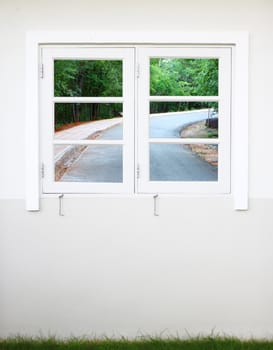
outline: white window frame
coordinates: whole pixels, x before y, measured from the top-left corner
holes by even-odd
[[[231,139],[232,171],[231,178],[232,196],[234,200],[234,209],[239,210],[248,210],[248,204],[248,32],[224,32],[220,33],[208,32],[141,32],[123,33],[103,32],[98,33],[92,32],[28,32],[26,39],[26,155],[26,209],[30,211],[38,211],[40,207],[41,186],[40,179],[41,171],[39,125],[39,81],[41,72],[40,61],[40,46],[54,44],[64,45],[68,44],[89,45],[128,45],[132,44],[143,45],[181,45],[228,46],[232,48],[232,126]]]

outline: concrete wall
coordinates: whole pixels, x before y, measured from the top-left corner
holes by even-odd
[[[1,39],[0,72],[1,119],[0,138],[1,161],[0,190],[0,337],[15,334],[56,334],[60,336],[79,335],[100,335],[131,336],[146,334],[184,334],[208,333],[212,330],[240,336],[272,336],[273,318],[273,250],[273,187],[272,136],[273,124],[271,103],[273,74],[272,65],[273,59],[272,24],[273,4],[272,0],[200,0],[140,1],[120,0],[113,1],[67,0],[0,0],[0,35]],[[153,200],[148,198],[90,199],[65,199],[65,217],[58,217],[58,199],[43,199],[41,213],[29,213],[24,210],[24,132],[25,34],[26,30],[111,30],[115,31],[176,30],[182,31],[209,30],[215,31],[246,30],[250,32],[250,210],[246,212],[234,212],[232,201],[220,198],[210,199],[160,198],[160,217],[153,217]]]

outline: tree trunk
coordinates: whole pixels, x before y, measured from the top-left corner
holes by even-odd
[[[73,122],[79,122],[80,120],[80,108],[79,104],[73,104]]]
[[[99,105],[98,103],[94,103],[92,106],[92,120],[97,120],[98,116]]]
[[[92,121],[93,119],[93,105],[91,104],[89,104],[89,120]]]

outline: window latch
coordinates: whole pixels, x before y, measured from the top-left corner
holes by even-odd
[[[140,177],[140,167],[138,163],[137,167],[137,171],[136,176],[137,174],[137,179],[141,178]]]
[[[140,65],[138,62],[136,69],[136,78],[138,79],[140,76]]]
[[[41,63],[40,68],[40,78],[43,79],[44,77],[44,65],[45,64]]]

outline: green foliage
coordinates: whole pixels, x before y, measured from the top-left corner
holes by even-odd
[[[84,338],[80,339],[76,338],[67,340],[59,340],[54,338],[44,339],[32,339],[17,337],[19,338],[4,339],[0,341],[0,349],[3,350],[65,350],[166,350],[248,350],[273,350],[273,342],[269,340],[241,340],[234,338],[206,337],[207,338],[192,338],[184,340],[175,338],[166,339],[154,338],[150,338],[130,341],[126,339],[117,340],[107,339],[101,339],[89,340]]]
[[[150,62],[150,95],[155,96],[218,96],[218,59],[190,59],[168,58],[152,58]]]
[[[80,103],[82,104],[66,103],[55,103],[55,129],[57,129],[63,125],[76,122],[92,121],[93,120],[108,119],[116,117],[119,117],[122,110],[122,103],[115,103],[107,104],[109,103],[94,104]],[[75,111],[77,111],[77,120],[75,120]]]
[[[216,102],[151,102],[150,105],[150,112],[151,114],[155,113],[159,113],[176,112],[187,111],[199,109],[212,109],[217,112],[218,110],[218,103]]]
[[[54,63],[54,96],[59,97],[105,97],[109,96],[116,97],[122,96],[122,61],[108,60],[56,60]],[[88,104],[55,104],[55,128],[68,123],[91,120],[97,120],[103,118],[112,118],[118,115],[119,112],[122,112],[122,106],[117,106],[117,104],[99,104],[95,103],[87,105]]]
[[[152,58],[150,61],[150,94],[153,96],[218,96],[218,59],[194,59],[172,58]],[[122,96],[122,60],[55,60],[54,65],[54,96],[59,97],[108,97],[106,96],[118,97]],[[115,104],[77,104],[57,104],[55,107],[55,128],[64,124],[82,121],[93,120],[97,120],[103,118],[112,118],[118,115],[122,110],[122,106]],[[200,102],[164,103],[151,102],[150,113],[158,113],[173,112],[193,109],[210,108],[217,108],[216,103],[205,104]]]
[[[54,95],[57,97],[61,96],[86,97],[102,97],[111,96],[115,97],[122,96],[122,61],[102,60],[56,60],[54,63]]]
[[[218,96],[218,59],[191,59],[169,58],[152,58],[150,61],[150,94],[153,96]],[[187,102],[175,103],[167,102],[152,102],[150,108],[150,113],[160,113],[173,112],[206,108],[213,108],[217,111],[217,103]]]

